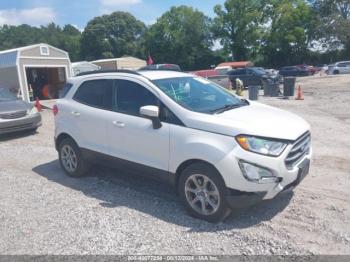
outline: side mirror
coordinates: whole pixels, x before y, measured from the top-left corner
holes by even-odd
[[[148,105],[150,106],[144,106],[140,108],[140,115],[151,120],[153,124],[153,128],[156,129],[160,129],[162,126],[161,122],[159,118],[159,108],[160,107]]]

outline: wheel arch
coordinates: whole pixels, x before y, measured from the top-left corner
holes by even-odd
[[[55,140],[55,147],[58,152],[58,150],[59,146],[62,141],[67,138],[70,138],[71,139],[77,144],[76,140],[70,135],[66,133],[61,133]]]
[[[215,166],[211,163],[207,161],[199,159],[190,159],[181,163],[176,170],[172,184],[174,184],[175,188],[177,189],[178,187],[179,180],[182,173],[186,168],[194,164],[204,164],[209,166],[215,170],[220,176],[224,183],[226,185],[225,181],[223,177]],[[177,190],[176,190],[176,191],[178,194]]]

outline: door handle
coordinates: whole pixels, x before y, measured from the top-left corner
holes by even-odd
[[[120,121],[113,121],[113,125],[114,125],[120,128],[124,128],[125,127],[125,123],[124,123]]]
[[[72,115],[76,116],[74,117],[79,117],[80,115],[80,113],[75,111],[72,111]]]

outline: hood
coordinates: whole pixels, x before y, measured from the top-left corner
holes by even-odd
[[[30,103],[29,103],[22,100],[14,100],[12,101],[0,101],[0,113],[7,113],[21,111],[25,111],[33,107],[32,106]]]
[[[269,138],[273,138],[289,140],[295,140],[310,129],[310,125],[300,117],[292,113],[280,109],[254,102],[250,102],[251,105],[227,111],[221,114],[212,115],[196,114],[188,121],[188,126],[194,128],[225,135],[234,136],[241,134],[244,134],[258,136]]]

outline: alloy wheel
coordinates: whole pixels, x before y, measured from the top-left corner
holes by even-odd
[[[67,171],[71,173],[75,172],[78,166],[78,162],[76,154],[72,147],[69,145],[64,145],[61,150],[61,155],[62,163],[64,167]]]
[[[196,174],[191,176],[186,180],[185,187],[185,192],[186,198],[190,206],[197,212],[202,215],[208,216],[213,214],[219,209],[220,205],[220,195],[217,187],[211,179],[204,175]]]

